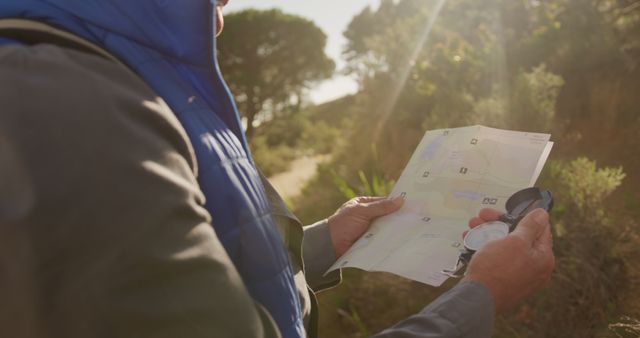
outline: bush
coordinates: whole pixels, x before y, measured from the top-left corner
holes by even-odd
[[[276,145],[278,146],[269,147],[265,137],[259,136],[261,137],[256,137],[252,140],[251,145],[252,154],[255,162],[265,176],[269,177],[275,174],[286,171],[289,169],[291,163],[297,156],[296,151],[292,148],[284,144]]]
[[[301,141],[301,148],[308,152],[318,155],[330,154],[335,150],[340,148],[343,140],[342,133],[339,129],[331,126],[324,121],[314,122],[307,119]]]
[[[555,194],[554,199],[556,203],[552,219],[554,230],[554,250],[556,257],[556,270],[548,287],[499,322],[497,337],[510,337],[513,330],[528,337],[601,337],[606,334],[609,322],[620,315],[618,307],[622,291],[629,276],[626,262],[633,254],[627,242],[634,238],[632,224],[624,218],[608,211],[607,199],[620,185],[625,176],[621,168],[598,168],[595,162],[585,158],[579,158],[570,162],[550,162],[543,181]],[[635,247],[639,244],[636,237]]]
[[[540,184],[552,190],[556,204],[552,216],[557,266],[549,286],[506,315],[498,318],[494,337],[513,337],[515,331],[521,337],[631,337],[640,329],[636,320],[624,315],[637,316],[624,308],[625,303],[637,303],[638,296],[629,291],[629,280],[633,279],[635,257],[639,254],[640,240],[631,218],[611,211],[609,199],[623,181],[625,175],[622,169],[609,167],[599,168],[595,162],[586,158],[579,158],[573,161],[549,162]],[[345,271],[343,285],[320,295],[322,333],[329,336],[342,337],[363,337],[381,330],[413,314],[458,281],[451,280],[444,287],[437,289],[389,274],[365,272],[350,269]],[[303,214],[320,211],[325,216],[344,200],[356,195],[391,186],[388,181],[375,178],[377,188],[373,189],[374,181],[362,172],[348,180],[337,175],[333,168],[340,168],[333,162],[333,166],[326,164],[301,201]]]

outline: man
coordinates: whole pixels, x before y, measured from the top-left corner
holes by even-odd
[[[235,108],[215,65],[214,35],[222,30],[221,2],[191,1],[3,0],[0,7],[0,101],[1,179],[13,188],[0,190],[0,225],[19,234],[24,264],[17,279],[34,283],[15,290],[26,295],[11,298],[31,302],[22,306],[34,328],[17,327],[2,336],[24,331],[37,336],[68,337],[298,337],[316,336],[317,314],[313,292],[338,283],[338,273],[323,277],[321,273],[365,231],[371,220],[401,208],[402,199],[361,198],[349,202],[328,219],[303,229],[268,183],[261,179],[250,157]],[[495,311],[503,311],[546,282],[554,265],[547,214],[539,209],[526,217],[511,236],[492,243],[475,255],[464,281],[419,313],[378,334],[382,337],[489,337]],[[469,222],[471,226],[497,218],[496,213],[487,209]],[[26,202],[12,201],[9,191],[25,191]]]

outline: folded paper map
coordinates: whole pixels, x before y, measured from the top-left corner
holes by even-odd
[[[479,126],[434,130],[426,133],[394,187],[391,196],[405,195],[405,203],[400,211],[377,219],[370,228],[327,272],[344,267],[352,267],[370,271],[385,271],[434,286],[440,286],[448,277],[441,271],[455,266],[462,243],[462,234],[467,228],[468,220],[477,214],[480,209],[488,207],[504,211],[504,203],[514,192],[534,185],[553,146],[549,134],[510,131]]]

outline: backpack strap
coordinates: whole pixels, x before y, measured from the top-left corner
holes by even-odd
[[[8,38],[19,41],[28,45],[45,44],[50,44],[65,48],[76,50],[82,52],[99,56],[123,66],[129,69],[125,64],[112,54],[95,44],[68,32],[41,22],[25,19],[10,18],[6,19],[0,19],[0,37]]]

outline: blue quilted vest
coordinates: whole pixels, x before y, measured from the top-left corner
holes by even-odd
[[[270,311],[284,337],[305,337],[299,301],[287,252],[274,224],[263,186],[250,155],[234,102],[220,74],[216,61],[214,0],[1,0],[0,5],[0,16],[36,20],[61,28],[95,43],[115,55],[133,70],[166,101],[183,125],[195,150],[199,169],[199,184],[206,197],[206,208],[212,216],[212,222],[218,236],[235,265],[252,297]]]

